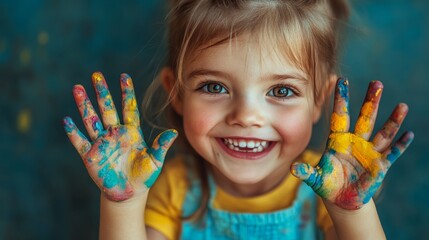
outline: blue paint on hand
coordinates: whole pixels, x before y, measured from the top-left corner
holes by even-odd
[[[341,78],[338,82],[338,87],[340,95],[340,96],[348,102],[349,94],[348,82],[347,79],[343,78]]]
[[[154,171],[150,177],[146,180],[144,184],[149,188],[154,184],[160,173],[162,168],[158,168],[158,169]]]
[[[160,161],[163,161],[165,154],[168,149],[164,149],[166,148],[163,146],[169,145],[173,139],[177,137],[178,134],[176,130],[167,130],[160,135],[157,141],[158,145],[158,148],[156,149],[152,149],[152,154],[155,158],[156,159]]]

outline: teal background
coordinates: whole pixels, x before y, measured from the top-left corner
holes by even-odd
[[[107,0],[82,1],[78,0],[2,0],[0,6],[0,239],[97,239],[99,206],[99,192],[88,175],[79,157],[68,140],[61,126],[61,119],[69,114],[83,130],[71,93],[72,86],[79,82],[87,88],[91,99],[95,99],[90,82],[90,74],[95,71],[101,71],[105,74],[117,106],[120,106],[119,75],[123,72],[129,73],[134,79],[138,98],[142,99],[144,90],[162,64],[165,51],[164,42],[164,23],[165,9],[162,1],[136,0],[119,1]],[[340,62],[341,74],[350,78],[352,118],[356,119],[368,83],[375,78],[384,82],[385,89],[379,112],[379,120],[376,127],[379,128],[398,102],[407,102],[410,107],[409,117],[405,121],[403,129],[412,129],[417,137],[409,149],[390,170],[377,201],[378,211],[388,239],[423,239],[429,237],[429,193],[428,126],[429,109],[428,98],[429,80],[427,73],[429,66],[429,2],[425,0],[384,0],[375,1],[352,1],[353,9]],[[311,144],[318,147],[322,141],[317,137]],[[323,136],[327,131],[316,129],[316,135]]]

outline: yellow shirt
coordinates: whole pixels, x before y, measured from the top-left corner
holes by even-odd
[[[180,236],[181,226],[182,206],[188,187],[188,176],[185,162],[183,158],[176,158],[167,162],[156,182],[152,187],[149,194],[145,211],[145,221],[146,225],[152,227],[162,233],[170,239],[176,239]],[[216,188],[216,195],[213,202],[213,207],[217,209],[221,209],[226,211],[244,213],[242,212],[253,213],[270,212],[290,207],[295,199],[299,185],[304,183],[290,174],[288,174],[286,178],[274,189],[262,195],[254,197],[238,197],[231,195],[220,188]],[[332,222],[320,198],[318,198],[317,219],[318,226],[325,232],[333,226]],[[310,151],[305,151],[298,161],[306,162],[315,166],[321,156]]]

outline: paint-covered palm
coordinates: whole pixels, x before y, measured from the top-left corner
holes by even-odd
[[[340,78],[337,82],[333,113],[331,119],[331,130],[325,151],[317,166],[313,167],[305,163],[293,163],[291,170],[292,174],[306,182],[318,195],[344,209],[359,209],[370,200],[381,184],[389,168],[406,149],[414,138],[413,132],[405,132],[396,142],[392,143],[408,111],[407,105],[402,103],[397,106],[381,130],[377,132],[371,142],[369,139],[373,130],[383,87],[382,83],[378,81],[371,82],[363,105],[353,133],[349,131],[350,120],[349,115],[349,98],[348,81]]]
[[[150,188],[160,173],[166,153],[178,134],[175,130],[168,130],[160,134],[155,140],[151,147],[146,146],[140,126],[139,114],[131,78],[126,74],[121,74],[122,101],[124,124],[120,124],[118,115],[104,77],[101,73],[93,73],[92,79],[103,121],[102,124],[89,99],[84,88],[80,85],[76,85],[73,90],[73,94],[88,133],[92,141],[91,143],[79,130],[69,117],[64,118],[64,127],[70,140],[82,158],[90,176],[107,197],[114,201],[122,201],[144,192]]]

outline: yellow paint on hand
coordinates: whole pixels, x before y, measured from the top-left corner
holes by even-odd
[[[324,196],[335,196],[334,190],[336,190],[338,185],[339,185],[339,179],[342,179],[342,176],[338,177],[337,175],[338,171],[337,169],[334,169],[331,177],[324,178],[324,183],[323,181],[324,187]],[[322,172],[321,174],[323,174]]]
[[[376,151],[373,144],[358,136],[354,134],[350,133],[333,133],[328,137],[330,138],[329,147],[337,152],[345,154],[350,154],[358,160],[362,166],[374,176],[380,171],[379,165],[374,164],[377,160],[381,159],[381,154]]]
[[[126,118],[124,118],[124,121],[127,123],[136,123],[138,122],[135,114],[132,113],[135,113],[130,111],[130,114],[129,112]]]
[[[17,128],[19,132],[24,133],[28,132],[29,128],[30,130],[31,120],[31,114],[29,110],[28,109],[24,109],[20,111],[17,117]]]
[[[361,115],[358,120],[356,124],[356,127],[355,132],[358,133],[370,133],[371,119],[370,117],[374,111],[374,107],[372,102],[366,102],[363,106],[361,110]]]
[[[376,91],[375,96],[377,96],[381,93],[382,89],[380,88]]]
[[[130,144],[135,144],[141,141],[141,136],[139,132],[135,130],[128,130],[129,132],[129,140],[128,140]]]
[[[345,132],[347,127],[347,115],[345,114],[340,115],[334,112],[332,115],[331,120],[331,131],[334,132]]]
[[[118,117],[116,111],[113,109],[105,109],[103,113],[103,118],[105,123],[108,124],[116,124],[118,121]]]
[[[144,149],[144,150],[135,155],[134,156],[131,172],[131,175],[134,179],[143,177],[148,178],[155,169],[155,167],[152,161],[146,151],[146,149]]]
[[[97,81],[98,83],[98,81],[102,81],[103,79],[103,77],[101,73],[97,72],[95,72],[95,74],[94,72],[92,76],[93,78],[93,79]]]
[[[349,153],[350,151],[352,141],[351,136],[353,134],[349,133],[333,133],[328,137],[330,138],[329,145],[328,147],[336,151],[336,152],[345,153]]]
[[[137,106],[137,103],[135,99],[132,99],[129,103],[129,107],[133,108],[134,110]]]

